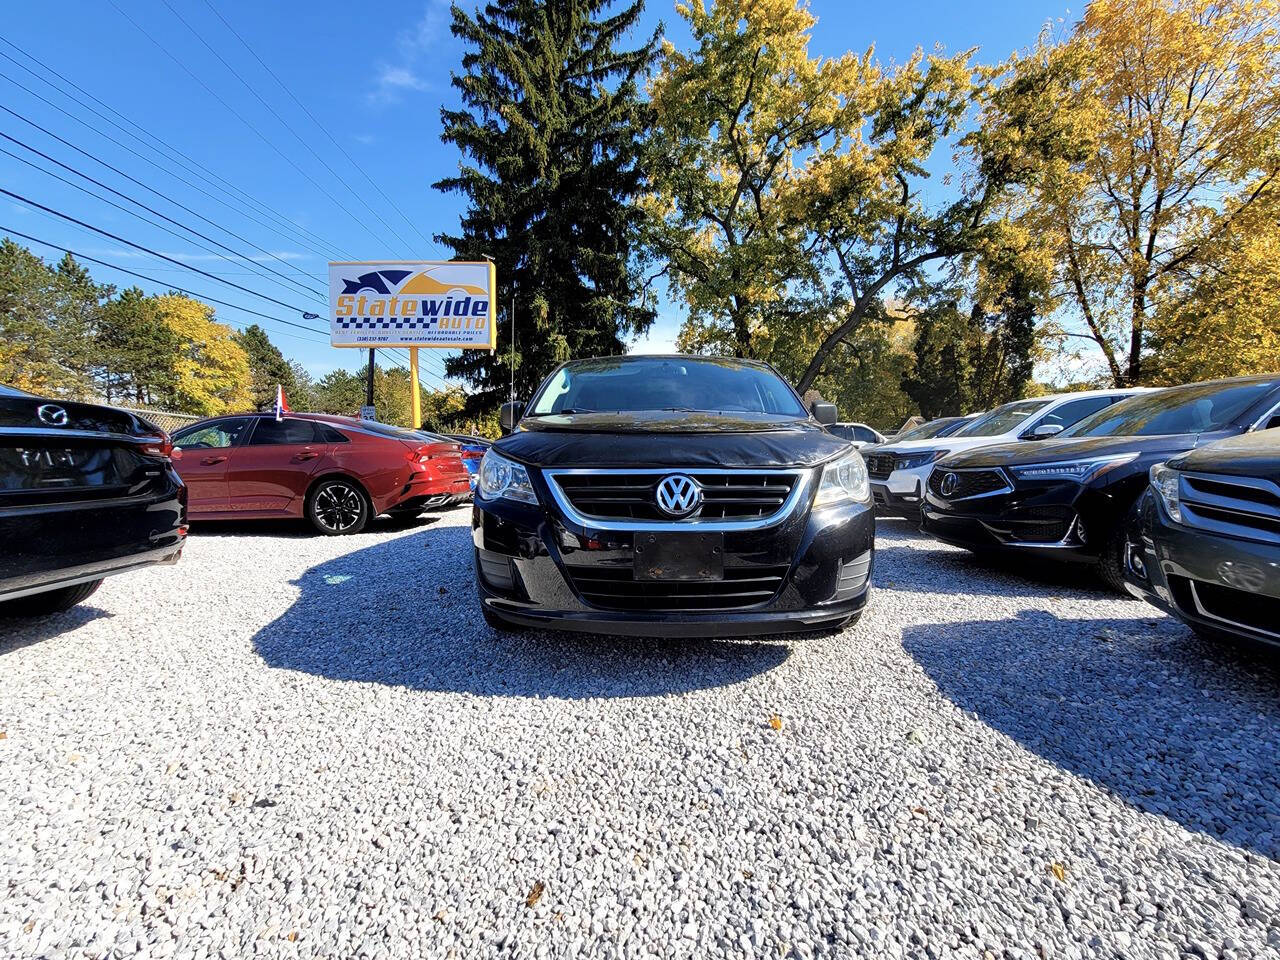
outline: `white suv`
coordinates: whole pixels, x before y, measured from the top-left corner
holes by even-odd
[[[957,432],[944,438],[889,443],[863,449],[877,510],[880,514],[918,520],[923,488],[934,463],[952,453],[1017,440],[1034,441],[1053,436],[1087,416],[1126,398],[1142,392],[1144,388],[1087,391],[1053,395],[1011,402],[985,413]]]

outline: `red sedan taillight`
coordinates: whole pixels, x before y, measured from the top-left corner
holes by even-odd
[[[432,443],[422,445],[410,450],[407,458],[412,462],[425,463],[432,460],[459,456],[459,448],[456,444]]]

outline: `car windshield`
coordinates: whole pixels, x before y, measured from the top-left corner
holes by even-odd
[[[949,427],[954,426],[957,422],[954,418],[942,418],[921,424],[905,432],[894,438],[894,442],[912,440],[930,439],[942,435],[942,431]]]
[[[755,364],[734,359],[675,357],[611,358],[572,362],[553,373],[532,402],[525,416],[599,412],[629,413],[666,411],[758,413],[801,418],[808,415],[796,394],[773,371]]]
[[[1266,381],[1199,383],[1136,396],[1096,413],[1064,431],[1060,436],[1167,435],[1213,432],[1225,428],[1277,385],[1275,379]]]
[[[1034,414],[1049,403],[1049,399],[1039,399],[1013,402],[997,408],[979,417],[967,426],[957,431],[953,436],[960,437],[987,437],[1001,435],[1012,431]]]

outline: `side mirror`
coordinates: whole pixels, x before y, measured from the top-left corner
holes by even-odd
[[[838,418],[837,408],[835,404],[814,401],[811,405],[811,412],[814,419],[821,425],[828,425],[836,423]]]
[[[1064,428],[1061,424],[1041,424],[1028,434],[1023,435],[1025,439],[1030,439],[1037,440],[1052,437],[1062,432]]]
[[[516,424],[520,419],[523,414],[524,406],[522,403],[514,402],[506,402],[501,405],[500,412],[500,424],[503,430],[507,432],[513,431]]]

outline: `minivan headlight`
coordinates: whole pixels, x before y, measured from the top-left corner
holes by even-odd
[[[824,465],[815,501],[815,507],[845,501],[869,501],[871,495],[866,465],[860,453],[855,450]]]
[[[538,500],[525,467],[497,453],[494,449],[490,448],[484,455],[480,466],[477,490],[483,498],[493,500],[504,498],[537,505]]]
[[[1149,476],[1151,485],[1163,503],[1166,510],[1174,522],[1182,523],[1182,516],[1180,502],[1180,475],[1178,471],[1161,464],[1156,464],[1151,467]]]

